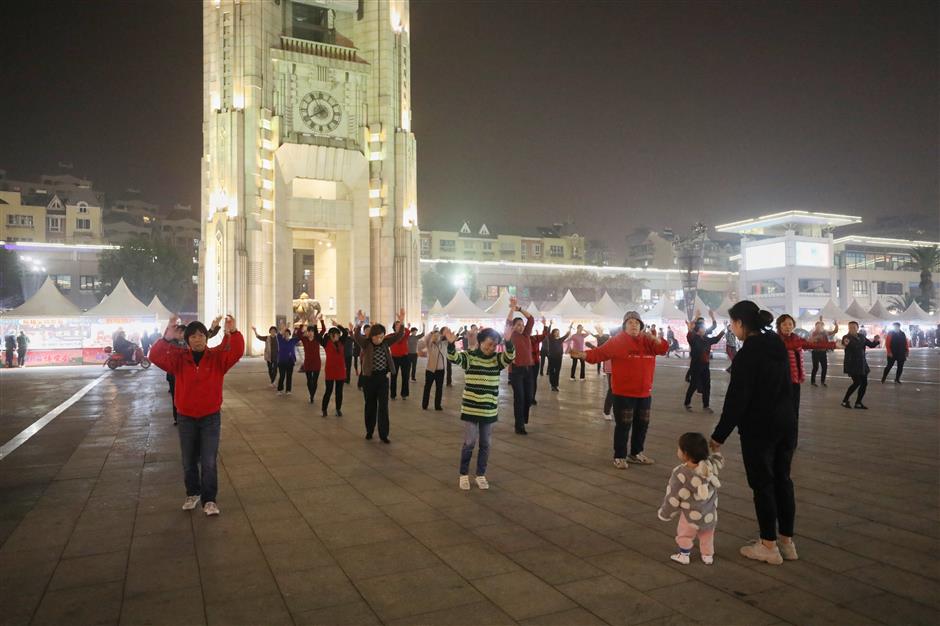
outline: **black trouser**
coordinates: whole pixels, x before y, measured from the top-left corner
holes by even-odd
[[[686,394],[684,404],[689,407],[693,394],[697,391],[701,391],[703,400],[703,408],[708,408],[710,399],[710,369],[706,364],[700,371],[691,373],[689,385]]]
[[[21,367],[25,365],[27,351],[23,349],[19,349],[17,352],[17,364]],[[133,356],[132,358],[129,360],[133,360]]]
[[[365,398],[365,405],[364,414],[366,433],[371,437],[378,423],[379,438],[388,438],[390,425],[388,408],[389,388],[389,383],[387,372],[362,377],[362,381]]]
[[[284,390],[285,382],[286,380],[286,391],[289,392],[292,390],[292,378],[294,362],[288,362],[286,363],[278,363],[277,367],[279,375],[278,380],[277,390],[280,391]]]
[[[792,537],[794,533],[795,507],[794,487],[790,475],[790,467],[796,444],[796,429],[767,440],[740,437],[743,459],[748,483],[753,493],[753,499],[760,530],[761,539],[772,541],[776,540],[778,531],[781,535]]]
[[[597,373],[600,374],[601,374],[602,370],[602,364],[603,363],[599,362],[597,364]]]
[[[531,371],[528,366],[512,366],[511,384],[513,391],[513,400],[515,427],[517,432],[523,430],[528,421],[532,397]]]
[[[446,386],[452,386],[452,362],[448,359],[446,366]]]
[[[390,394],[393,399],[397,397],[397,379],[401,376],[401,397],[406,399],[409,395],[409,371],[410,361],[408,355],[393,358],[397,371],[391,375],[390,390]]]
[[[791,383],[791,398],[797,434],[797,438],[794,442],[794,447],[797,447],[798,437],[798,425],[800,405],[801,385],[800,383]]]
[[[336,397],[335,402],[337,412],[341,411],[343,399],[343,392],[344,380],[339,380],[335,381],[326,379],[325,384],[325,392],[322,401],[321,408],[323,412],[327,411],[332,394],[335,386]]]
[[[278,373],[278,366],[277,362],[272,360],[273,361],[267,361],[267,366],[269,378],[271,383],[273,384]]]
[[[882,382],[885,381],[893,366],[897,363],[897,368],[894,381],[899,382],[902,374],[905,361],[905,359],[897,359],[894,357],[887,357],[887,364],[882,377]]]
[[[852,393],[858,390],[858,393],[856,399],[856,405],[861,403],[867,389],[868,375],[864,375],[851,375],[852,383],[846,392],[843,402],[848,402]]]
[[[175,405],[175,376],[171,374],[167,374],[166,379],[168,383],[169,389],[169,393],[171,397],[172,410],[173,414],[174,423],[178,423],[178,414],[177,409]]]
[[[562,356],[548,356],[548,373],[550,381],[550,384],[553,389],[557,389],[559,385],[560,372],[562,363]]]
[[[409,353],[408,357],[409,360],[411,379],[412,382],[416,382],[416,373],[418,357],[417,353]]]
[[[436,371],[426,370],[422,404],[422,409],[427,409],[429,404],[431,389],[433,385],[435,388],[435,402],[434,407],[438,410],[442,410],[442,397],[445,372],[444,368]]]
[[[572,361],[570,375],[571,379],[575,378],[576,369],[579,362],[580,362],[580,378],[583,379],[585,378],[585,360],[578,358],[572,358]]]
[[[535,402],[536,398],[538,379],[538,375],[539,365],[533,365],[529,367],[530,371],[530,375],[532,390],[532,402]]]
[[[344,356],[344,360],[346,369],[346,375],[345,384],[348,385],[350,384],[352,371],[352,361],[353,357],[350,355],[348,356]]]
[[[540,375],[544,375],[546,362],[549,358],[547,354],[543,353],[540,357],[540,361],[539,372]]]
[[[614,442],[614,458],[627,458],[627,440],[630,435],[630,454],[634,456],[643,452],[650,419],[651,403],[651,397],[641,398],[636,398],[614,395],[612,401],[615,421]]]
[[[320,372],[319,371],[305,371],[307,386],[311,403],[313,402],[317,390],[318,384],[318,380]]]
[[[613,396],[611,384],[611,374],[606,374],[607,382],[607,390],[604,402],[604,409],[603,411],[605,415],[610,415],[613,405]]]
[[[828,366],[827,351],[813,350],[811,353],[812,362],[811,379],[811,383],[815,385],[817,371],[821,369],[821,383],[825,384],[826,380]]]

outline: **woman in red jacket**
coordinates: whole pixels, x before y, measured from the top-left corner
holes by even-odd
[[[318,385],[318,381],[321,368],[321,360],[320,349],[325,331],[325,326],[322,315],[319,316],[320,329],[318,330],[315,324],[308,324],[301,335],[300,328],[297,329],[304,352],[304,359],[301,370],[305,373],[310,400],[310,404],[313,404]]]
[[[221,425],[222,390],[224,375],[244,354],[245,340],[235,326],[235,319],[226,315],[222,344],[213,348],[207,348],[208,330],[200,321],[189,323],[184,333],[185,348],[171,344],[178,320],[175,316],[170,321],[162,338],[153,345],[150,352],[150,359],[153,364],[175,377],[174,401],[178,412],[180,441],[186,493],[183,510],[194,510],[201,498],[206,516],[218,515],[220,511],[216,503],[218,485],[217,462]]]
[[[322,416],[326,417],[329,404],[334,388],[336,392],[336,417],[342,417],[343,385],[346,379],[345,349],[344,340],[348,332],[344,327],[336,325],[335,319],[331,321],[333,326],[326,335],[321,335],[321,341],[326,356],[325,371],[326,388],[322,403]]]
[[[835,349],[836,343],[831,341],[807,341],[793,333],[796,325],[794,318],[788,314],[782,314],[776,320],[776,329],[786,348],[788,355],[790,376],[792,387],[791,394],[794,416],[798,427],[801,384],[805,381],[805,375],[803,359],[803,350],[820,350]]]
[[[613,394],[613,409],[616,422],[614,434],[614,466],[620,469],[627,469],[628,463],[649,464],[655,462],[643,453],[650,417],[652,388],[657,355],[665,355],[668,349],[668,342],[658,337],[654,325],[644,332],[645,326],[637,312],[631,311],[625,315],[621,333],[611,338],[598,348],[576,355],[593,364],[611,360],[611,387]],[[631,454],[627,456],[627,439],[632,430],[630,445]]]
[[[400,374],[402,378],[401,389],[401,396],[403,400],[410,395],[409,390],[410,364],[408,345],[408,339],[412,331],[400,321],[394,321],[392,328],[392,334],[403,333],[400,339],[390,346],[390,352],[395,365],[395,372],[391,373],[390,382],[390,397],[395,400],[397,393],[397,379]]]

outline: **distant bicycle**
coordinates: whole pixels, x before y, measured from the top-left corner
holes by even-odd
[[[128,361],[122,354],[113,351],[112,346],[105,346],[104,351],[108,356],[105,365],[113,370],[125,365],[130,366],[140,365],[144,369],[149,368],[151,364],[150,360],[144,355],[143,351],[139,346],[135,346],[133,360]]]

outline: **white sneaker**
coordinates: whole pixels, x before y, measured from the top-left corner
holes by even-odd
[[[287,391],[286,394],[287,395],[291,395],[292,392],[291,391]]]
[[[461,475],[459,479],[459,488],[462,490],[470,490],[470,481],[468,475]]]
[[[654,461],[641,452],[635,455],[631,455],[627,457],[627,462],[632,463],[645,465],[649,465],[654,464]]]
[[[707,565],[712,565],[714,561],[714,556],[712,555],[701,555],[701,559],[704,564]]]
[[[278,391],[277,390],[276,395],[283,395],[283,391]]]
[[[205,503],[203,509],[206,516],[216,516],[220,514],[220,510],[216,503],[211,501]]]
[[[197,505],[200,500],[200,496],[187,496],[182,506],[182,510],[188,511],[195,509]]]
[[[614,467],[618,469],[625,470],[629,467],[626,459],[622,458],[614,458],[613,463]]]
[[[778,548],[784,560],[792,560],[790,561],[798,560],[798,554],[793,539],[789,542],[778,541]]]
[[[690,562],[690,558],[689,554],[686,554],[681,552],[677,552],[670,556],[671,560],[684,565],[688,565]]]
[[[485,476],[476,476],[475,481],[479,489],[484,490],[489,489],[489,484]]]
[[[774,565],[779,565],[783,563],[783,558],[776,544],[773,548],[767,548],[760,540],[756,540],[740,548],[740,554],[749,559],[765,562]]]
[[[612,421],[612,419],[613,419],[611,415],[604,415],[604,420],[607,421]]]

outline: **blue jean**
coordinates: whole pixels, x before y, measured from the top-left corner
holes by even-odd
[[[186,492],[187,496],[200,496],[203,503],[216,501],[218,485],[217,457],[220,437],[221,417],[219,412],[197,419],[180,414],[178,427]]]
[[[464,421],[464,441],[461,452],[460,469],[460,475],[467,475],[473,451],[479,440],[479,448],[477,458],[477,476],[485,476],[490,448],[492,430],[495,423],[480,423]]]

